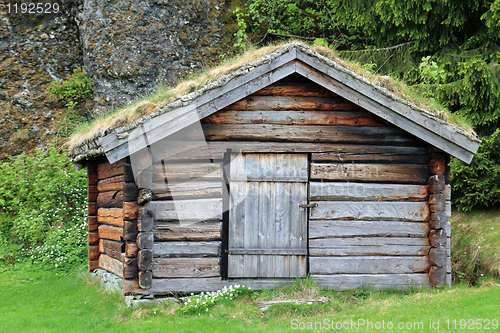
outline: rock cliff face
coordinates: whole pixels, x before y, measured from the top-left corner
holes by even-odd
[[[52,139],[55,133],[54,128],[55,123],[61,115],[62,109],[53,106],[45,100],[44,92],[51,81],[64,79],[77,67],[83,65],[81,45],[79,39],[78,28],[70,12],[61,5],[59,13],[35,14],[22,14],[20,7],[15,14],[13,5],[9,14],[7,4],[14,5],[14,1],[0,3],[0,159],[7,154],[14,155],[31,150],[38,145],[42,145]]]
[[[47,1],[61,5],[59,13],[41,14],[17,13],[9,12],[7,5],[16,1],[0,1],[0,159],[7,154],[14,155],[28,151],[51,140],[55,133],[54,127],[64,111],[63,107],[50,104],[46,99],[44,92],[50,82],[67,78],[75,68],[85,65],[87,72],[94,82],[94,107],[91,114],[102,114],[150,93],[159,84],[170,86],[187,75],[219,62],[221,55],[230,55],[232,32],[224,22],[225,8],[223,2],[216,0],[69,0]]]

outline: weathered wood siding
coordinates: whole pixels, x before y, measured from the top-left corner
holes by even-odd
[[[98,230],[99,225],[97,216],[98,210],[97,202],[98,190],[97,186],[98,182],[97,168],[98,162],[95,158],[88,161],[87,168],[87,190],[88,212],[88,270],[93,271],[99,267],[99,254],[100,254],[98,246],[99,245]]]
[[[192,159],[187,156],[183,159],[171,159],[155,156],[142,165],[136,180],[139,188],[139,199],[142,203],[139,216],[137,243],[139,254],[137,259],[140,272],[138,280],[128,280],[124,285],[124,294],[167,294],[175,292],[186,292],[185,287],[170,287],[184,285],[186,280],[191,281],[191,289],[214,279],[221,280],[220,262],[221,258],[222,201],[223,191],[222,160]],[[135,161],[141,164],[142,158]],[[204,288],[196,291],[208,290]],[[164,286],[158,289],[158,285]]]
[[[95,161],[95,184],[92,188],[95,201],[94,207],[95,211],[95,225],[92,234],[95,245],[92,246],[89,239],[89,254],[91,248],[95,248],[97,255],[97,263],[93,268],[101,268],[113,273],[123,278],[127,277],[125,267],[127,262],[125,252],[124,230],[127,222],[124,213],[124,202],[135,191],[128,186],[133,180],[129,164],[124,160],[111,164],[104,158]],[[89,165],[88,170],[92,170]]]
[[[270,86],[202,120],[202,126],[211,154],[220,154],[224,149],[253,153],[275,152],[310,153],[309,202],[318,205],[309,209],[309,273],[323,284],[340,289],[356,287],[362,284],[379,286],[394,285],[428,285],[427,275],[431,267],[429,259],[429,222],[431,214],[428,202],[429,157],[427,144],[326,90],[295,77]]]
[[[342,98],[297,75],[291,76],[259,91],[168,137],[135,154],[136,162],[142,171],[136,179],[142,209],[137,224],[137,242],[126,247],[125,252],[137,253],[139,278],[124,281],[124,294],[162,294],[213,290],[233,282],[222,280],[221,264],[224,260],[222,237],[225,200],[229,198],[224,183],[223,160],[226,153],[298,153],[307,154],[309,161],[308,188],[309,202],[318,205],[308,209],[308,237],[309,273],[322,284],[339,289],[358,287],[363,284],[376,286],[427,285],[429,272],[435,265],[430,258],[431,244],[430,239],[432,214],[428,184],[430,171],[442,167],[439,163],[432,166],[427,144]],[[113,191],[114,202],[107,201],[110,209],[119,207],[121,187],[115,182],[120,175],[111,173],[100,186],[108,192]],[[276,286],[286,280],[259,279],[256,286]],[[119,222],[109,216],[109,227],[115,227]],[[239,279],[234,282],[251,284],[251,280]],[[432,239],[439,241],[437,233]]]

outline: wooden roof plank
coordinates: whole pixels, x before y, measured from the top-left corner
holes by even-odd
[[[440,137],[470,152],[474,155],[479,147],[480,141],[474,141],[456,129],[455,127],[437,119],[431,114],[424,114],[397,100],[391,98],[379,92],[374,86],[357,79],[322,62],[317,58],[312,57],[298,50],[297,55],[298,59],[315,69],[320,73],[323,73],[335,81],[327,82],[315,82],[366,109],[366,106],[359,103],[361,99],[366,101],[366,97],[377,103],[373,106],[382,106],[382,111],[376,108],[368,110],[392,123],[430,143]],[[307,67],[298,62],[297,65],[297,72],[303,76],[307,71]],[[424,133],[413,133],[409,130],[416,127],[422,128]],[[393,121],[398,118],[407,119],[413,123],[403,121],[397,124]],[[425,132],[436,134],[428,139],[425,135]],[[345,93],[341,94],[336,90],[342,87]],[[353,96],[345,92],[350,92],[358,96]],[[390,113],[392,117],[383,116]],[[453,155],[451,151],[441,148]]]
[[[398,127],[435,146],[468,163],[472,160],[474,153],[462,147],[457,144],[446,139],[423,126],[403,116],[381,104],[352,89],[344,84],[320,72],[312,70],[299,62],[295,65],[298,73],[319,84],[333,91],[343,97],[370,111]],[[477,150],[479,143],[475,149]]]

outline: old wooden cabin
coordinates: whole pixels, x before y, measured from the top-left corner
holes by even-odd
[[[301,43],[292,43],[226,75],[214,82],[124,127],[110,129],[83,141],[70,151],[74,163],[88,170],[88,238],[89,270],[101,268],[123,278],[123,295],[157,295],[214,290],[237,282],[256,287],[273,287],[299,277],[310,276],[322,285],[338,289],[352,288],[364,285],[380,287],[447,285],[451,283],[450,250],[450,193],[448,161],[451,155],[469,163],[481,143],[476,137],[397,96],[388,89],[369,81],[335,61],[322,56]]]

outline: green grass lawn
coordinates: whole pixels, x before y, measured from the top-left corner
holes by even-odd
[[[76,271],[70,274],[34,271],[32,267],[19,265],[14,269],[10,266],[0,268],[0,289],[2,293],[0,304],[0,332],[222,332],[229,333],[244,332],[353,331],[357,332],[390,331],[376,326],[392,324],[397,332],[500,332],[500,286],[498,270],[500,266],[500,209],[483,210],[470,213],[454,213],[452,221],[454,250],[457,275],[462,274],[464,282],[476,281],[477,285],[470,287],[465,284],[455,285],[451,288],[402,291],[380,291],[368,289],[360,289],[340,292],[320,289],[312,281],[307,279],[288,287],[272,291],[268,290],[217,305],[205,313],[188,315],[181,314],[179,304],[154,305],[138,308],[126,308],[120,295],[104,290],[97,281],[87,273]],[[330,299],[329,303],[305,305],[283,304],[271,306],[266,312],[261,311],[256,303],[263,300],[294,298],[316,298],[323,295]],[[479,329],[479,324],[487,324],[489,319],[489,329]],[[399,322],[412,328],[396,329]],[[431,329],[429,324],[434,323],[436,328],[439,319],[439,329]],[[373,329],[367,326],[368,320],[374,324]],[[306,330],[309,324],[317,330]],[[341,324],[343,328],[338,330],[334,327]]]
[[[30,272],[26,270],[4,271],[0,274],[0,286],[3,292],[0,308],[0,332],[135,332],[139,330],[150,332],[254,332],[278,332],[295,331],[292,327],[307,326],[307,322],[336,323],[363,320],[381,324],[391,322],[395,325],[399,323],[422,323],[424,329],[403,329],[408,332],[435,331],[460,331],[460,319],[479,319],[500,320],[500,286],[492,280],[480,287],[455,286],[450,289],[414,291],[380,291],[360,289],[353,291],[338,292],[318,289],[309,281],[276,291],[264,291],[255,300],[248,297],[216,306],[201,315],[183,315],[178,311],[179,305],[152,306],[127,309],[119,295],[103,290],[97,282],[84,273],[63,274]],[[325,304],[299,305],[286,304],[273,306],[263,313],[254,303],[259,300],[275,298],[300,297],[315,297],[325,294],[331,301]],[[441,330],[429,330],[429,324],[439,319]],[[457,320],[457,330],[447,330],[446,319],[453,326],[453,320]],[[356,325],[357,332],[374,331]],[[317,331],[324,331],[325,326],[320,330],[316,323]]]

